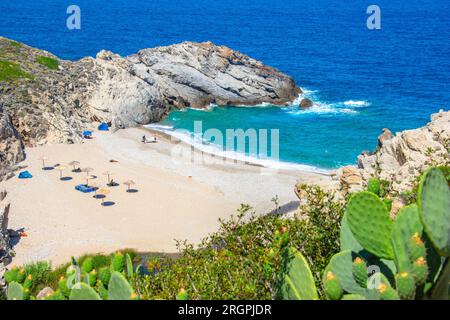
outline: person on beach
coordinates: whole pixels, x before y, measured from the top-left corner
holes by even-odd
[[[145,134],[142,138],[142,143],[146,143],[147,141]]]

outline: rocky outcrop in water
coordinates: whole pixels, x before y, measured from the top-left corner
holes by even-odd
[[[195,43],[187,42],[175,45],[142,50],[125,58],[107,51],[101,51],[95,58],[89,57],[74,62],[62,60],[47,52],[0,37],[0,101],[25,145],[32,146],[50,143],[73,143],[79,141],[83,130],[92,129],[94,122],[109,122],[113,128],[124,128],[159,121],[173,108],[179,109],[189,107],[203,108],[211,104],[226,105],[255,105],[265,102],[280,105],[293,101],[301,91],[292,79],[273,68],[231,49],[209,43]]]

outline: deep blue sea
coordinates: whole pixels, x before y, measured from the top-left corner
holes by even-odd
[[[164,124],[179,128],[192,128],[194,120],[203,120],[203,128],[278,128],[280,132],[280,160],[325,168],[354,163],[360,151],[375,149],[377,136],[384,126],[396,131],[423,126],[429,119],[429,115],[443,108],[449,110],[450,89],[450,0],[370,0],[341,1],[321,0],[270,1],[266,0],[176,0],[104,0],[13,0],[0,0],[0,34],[49,51],[65,59],[77,59],[89,55],[93,56],[103,48],[124,55],[132,54],[142,48],[173,44],[183,41],[210,41],[233,48],[291,75],[317,104],[313,109],[299,112],[295,106],[288,108],[216,108],[208,112],[193,110],[172,113]],[[381,8],[381,30],[368,30],[366,26],[366,8],[374,3]],[[66,27],[66,9],[73,3],[81,8],[81,29],[69,31]]]

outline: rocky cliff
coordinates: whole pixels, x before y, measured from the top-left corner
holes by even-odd
[[[442,111],[432,115],[431,120],[426,126],[417,129],[407,130],[394,134],[388,129],[383,129],[382,133],[378,138],[378,147],[372,152],[365,152],[358,156],[358,164],[354,166],[348,166],[340,168],[332,172],[333,182],[320,186],[327,190],[336,191],[337,199],[343,199],[347,194],[363,190],[370,178],[378,178],[387,182],[390,187],[390,197],[394,200],[393,210],[398,210],[403,201],[401,195],[405,191],[409,191],[413,188],[417,178],[430,166],[450,166],[450,111]],[[295,189],[300,198],[307,196],[302,192],[300,183]]]
[[[127,57],[122,57],[107,51],[101,51],[96,58],[88,57],[75,62],[62,60],[50,53],[4,38],[0,38],[0,103],[13,128],[27,147],[49,143],[71,143],[79,141],[82,130],[91,129],[94,121],[109,122],[113,128],[124,128],[159,121],[173,108],[197,107],[202,108],[214,103],[220,105],[254,105],[264,102],[280,105],[293,101],[301,91],[292,79],[275,69],[229,48],[208,43],[195,43],[187,42],[171,46],[146,49]],[[9,152],[7,157],[21,159]],[[0,146],[1,151],[6,154],[4,146]]]

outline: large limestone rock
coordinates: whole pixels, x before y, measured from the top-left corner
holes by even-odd
[[[9,116],[4,110],[2,105],[0,103],[0,182],[3,177],[10,169],[14,164],[23,160],[25,156],[23,148],[23,144],[21,139],[17,131],[13,125]]]
[[[48,52],[34,48],[0,37],[0,59],[14,65],[20,72],[16,78],[0,81],[0,100],[26,146],[34,146],[49,143],[74,143],[80,141],[82,130],[93,129],[92,122],[103,121],[111,123],[114,128],[124,128],[159,121],[173,108],[195,107],[200,108],[207,107],[212,103],[220,105],[255,105],[265,102],[281,105],[294,100],[301,91],[292,79],[273,68],[231,49],[209,43],[197,43],[187,42],[171,46],[146,49],[127,57],[122,57],[107,51],[101,51],[95,58],[89,57],[74,62],[62,60]],[[42,56],[58,61],[58,68],[54,69],[38,62]]]
[[[382,179],[392,181],[394,190],[400,192],[410,189],[413,185],[413,179],[431,165],[449,165],[450,161],[450,112],[441,111],[431,116],[432,121],[425,126],[421,128],[401,132],[392,137],[383,139],[379,139],[379,147],[374,154],[363,154],[358,157],[358,166],[365,181],[372,176],[377,176]]]

